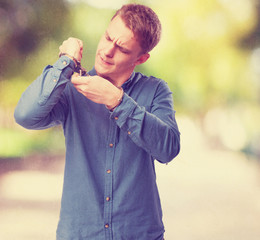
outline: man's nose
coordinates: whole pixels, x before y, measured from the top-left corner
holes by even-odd
[[[108,57],[112,58],[114,56],[115,48],[115,44],[111,42],[112,43],[108,44],[104,50],[104,55],[105,53],[106,57]]]

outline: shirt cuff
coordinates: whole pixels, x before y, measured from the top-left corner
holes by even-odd
[[[124,93],[121,104],[117,107],[114,110],[111,114],[111,118],[116,120],[117,124],[120,128],[126,123],[127,119],[132,113],[137,106],[137,103],[130,97],[125,93]]]

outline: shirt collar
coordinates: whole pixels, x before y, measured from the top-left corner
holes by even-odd
[[[130,86],[133,81],[135,74],[135,72],[133,72],[130,77],[127,81],[123,83],[122,88],[125,90]],[[91,76],[93,76],[97,75],[95,68],[93,67],[89,72],[88,74]]]
[[[130,77],[127,81],[123,83],[122,88],[125,90],[130,87],[130,86],[133,81],[135,74],[135,72],[133,72]]]

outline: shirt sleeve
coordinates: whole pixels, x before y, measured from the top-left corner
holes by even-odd
[[[113,112],[111,116],[116,120],[117,124],[122,130],[126,132],[135,144],[142,148],[154,157],[154,158],[163,163],[167,163],[177,156],[180,150],[180,135],[175,118],[175,111],[173,107],[173,103],[172,94],[166,82],[161,81],[157,89],[153,99],[151,108],[148,112],[144,106],[140,106],[135,100],[125,93],[124,94],[122,102]]]
[[[66,85],[70,80],[71,75],[73,74],[75,65],[73,61],[66,56],[62,56],[53,66],[48,65],[43,71],[43,72],[25,91],[22,95],[16,107],[14,114],[15,119],[17,123],[26,128],[31,129],[42,129],[50,127],[59,124],[65,118],[64,99],[62,99],[62,93]]]

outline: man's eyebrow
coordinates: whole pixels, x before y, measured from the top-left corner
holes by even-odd
[[[115,45],[122,51],[126,53],[131,53],[131,50],[122,46],[121,46],[117,44]]]
[[[126,53],[130,53],[133,52],[129,49],[117,43],[115,43],[118,48],[122,51]]]
[[[116,43],[114,44],[121,50],[127,53],[131,53],[131,50],[127,48],[126,48],[123,46]],[[110,36],[107,30],[105,33],[106,38],[112,41],[114,40],[110,37]]]

